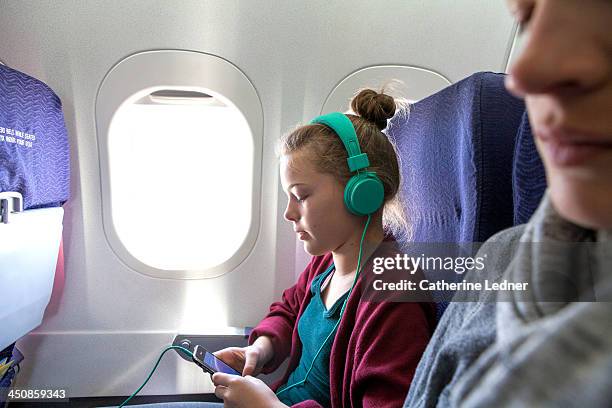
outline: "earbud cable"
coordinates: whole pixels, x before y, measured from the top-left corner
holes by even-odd
[[[144,387],[151,377],[157,368],[163,356],[168,350],[172,349],[176,349],[180,350],[184,352],[193,360],[193,353],[189,350],[183,347],[179,346],[168,346],[161,354],[158,359],[156,364],[143,384],[128,398],[117,408],[122,408]]]
[[[371,218],[371,215],[369,215],[361,238],[359,251],[358,262],[355,277],[351,287],[340,311],[340,315],[335,325],[318,350],[313,359],[309,368],[306,373],[304,379],[295,384],[284,388],[276,393],[278,395],[298,385],[304,384],[314,366],[314,363],[327,342],[335,332],[340,322],[351,293],[357,281],[360,271],[363,243]],[[181,346],[168,346],[161,354],[153,368],[143,384],[117,408],[122,408],[135,396],[141,391],[150,379],[157,368],[163,356],[168,350],[173,349],[181,350],[193,360],[193,353],[189,350]]]

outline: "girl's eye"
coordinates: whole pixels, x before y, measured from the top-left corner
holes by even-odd
[[[295,199],[298,203],[303,203],[306,198],[308,197],[307,195],[299,196],[295,194],[292,194]]]

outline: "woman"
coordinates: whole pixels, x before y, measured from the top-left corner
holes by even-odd
[[[446,312],[419,366],[405,406],[609,406],[612,399],[612,274],[612,32],[612,2],[605,0],[508,0],[509,5],[525,36],[522,52],[510,67],[506,85],[510,91],[525,99],[538,151],[544,162],[549,188],[538,209],[528,224],[500,233],[484,246],[497,253],[495,268],[510,280],[530,283],[528,291],[513,293],[510,298],[498,303],[453,304]]]

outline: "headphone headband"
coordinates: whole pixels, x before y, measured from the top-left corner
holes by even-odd
[[[344,189],[344,201],[349,212],[359,216],[363,216],[372,214],[380,208],[384,200],[384,188],[382,183],[374,171],[359,171],[366,168],[370,165],[367,154],[361,152],[355,129],[351,121],[346,115],[339,112],[335,112],[317,117],[310,122],[312,124],[322,124],[332,129],[341,140],[348,154],[347,162],[350,171],[358,173],[350,178],[347,182]]]
[[[312,120],[309,124],[322,124],[327,126],[333,130],[340,138],[348,153],[348,166],[351,172],[355,172],[369,166],[369,160],[367,154],[361,152],[356,133],[353,125],[349,118],[344,114],[339,112],[334,112],[328,114],[319,116]]]

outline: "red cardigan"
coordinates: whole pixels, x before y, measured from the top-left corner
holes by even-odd
[[[393,256],[387,253],[382,255],[380,248],[371,256],[351,294],[331,348],[330,361],[331,407],[402,407],[418,363],[435,327],[435,306],[431,303],[387,302],[370,302],[362,299],[364,274],[372,274],[371,260],[377,256]],[[315,256],[301,274],[296,284],[283,292],[282,301],[273,303],[268,314],[250,334],[249,345],[258,337],[264,335],[271,338],[275,357],[262,369],[264,373],[272,372],[289,356],[288,369],[280,381],[273,385],[273,390],[285,384],[290,373],[297,367],[301,354],[301,347],[297,327],[297,322],[311,299],[310,285],[313,278],[327,269],[333,261],[332,253],[321,256]],[[313,400],[307,400],[292,406],[301,408],[322,406]]]

